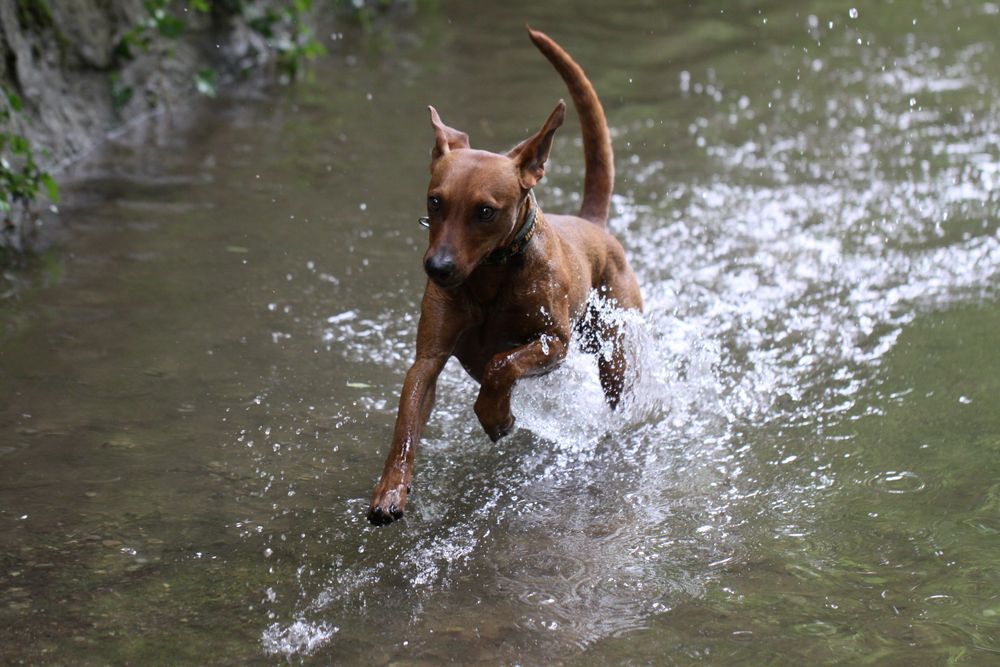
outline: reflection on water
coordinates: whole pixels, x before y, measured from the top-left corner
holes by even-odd
[[[175,661],[244,662],[277,657],[372,663],[400,661],[774,663],[796,656],[815,662],[981,662],[1000,650],[997,596],[1000,425],[990,407],[1000,373],[995,352],[1000,241],[995,12],[988,6],[870,8],[816,1],[756,10],[584,6],[569,21],[557,4],[508,13],[453,4],[367,37],[351,33],[330,63],[286,100],[231,100],[218,106],[211,136],[183,150],[165,148],[164,163],[134,178],[109,164],[82,186],[104,194],[81,208],[61,284],[23,297],[4,318],[3,368],[18,384],[3,389],[0,535],[11,548],[0,573],[1,637],[16,657],[142,661],[168,645]],[[647,313],[628,322],[639,377],[627,408],[614,414],[604,404],[593,359],[576,350],[556,373],[519,384],[513,400],[519,430],[491,445],[471,412],[475,386],[454,363],[442,374],[436,410],[417,458],[413,499],[402,524],[374,530],[363,520],[368,494],[381,465],[416,327],[423,231],[411,220],[422,199],[429,137],[422,105],[433,103],[480,147],[498,149],[518,139],[564,92],[521,33],[525,16],[555,36],[584,63],[607,104],[620,169],[613,227],[644,287]],[[538,197],[546,211],[574,209],[582,162],[572,124],[567,124]],[[134,622],[145,639],[122,640]]]

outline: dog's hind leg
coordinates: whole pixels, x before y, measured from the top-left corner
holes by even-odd
[[[628,369],[628,364],[623,345],[623,334],[619,325],[610,324],[602,327],[601,337],[603,342],[602,347],[609,346],[611,350],[601,350],[598,354],[598,366],[601,385],[608,405],[613,409],[617,408],[625,388]]]
[[[609,312],[604,308],[599,308],[597,316],[594,321],[598,342],[596,351],[601,385],[607,402],[612,409],[617,408],[628,383],[629,375],[625,336],[623,329],[624,322],[618,313]],[[631,272],[617,272],[603,285],[602,294],[615,309],[642,311],[642,302],[638,286]]]

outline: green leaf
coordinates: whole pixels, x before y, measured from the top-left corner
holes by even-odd
[[[47,172],[42,172],[39,178],[46,191],[48,197],[53,204],[58,204],[59,199],[58,186],[52,177]]]
[[[133,88],[126,84],[122,83],[119,75],[116,71],[109,76],[112,102],[113,106],[116,111],[121,111],[132,99],[134,92]]]
[[[131,41],[126,34],[126,36],[119,40],[113,49],[113,54],[116,59],[125,60],[130,60],[134,58],[134,55],[131,48]]]
[[[177,39],[185,32],[185,24],[178,18],[170,14],[164,14],[161,16],[156,17],[156,26],[159,33],[164,37],[171,39]]]
[[[12,109],[16,112],[20,112],[23,107],[22,101],[20,97],[14,93],[8,92],[7,97],[9,103]]]
[[[217,93],[216,72],[210,68],[203,68],[194,75],[195,86],[198,92],[209,97],[216,97]]]
[[[247,22],[251,29],[268,39],[275,38],[274,25],[280,21],[280,15],[269,7],[262,16],[252,18]]]
[[[30,148],[26,139],[20,135],[10,135],[10,150],[16,155],[25,155],[30,152]]]
[[[202,13],[206,13],[210,11],[210,5],[208,0],[189,0],[189,4],[191,8]]]

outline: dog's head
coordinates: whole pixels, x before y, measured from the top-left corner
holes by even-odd
[[[504,154],[472,149],[465,133],[444,125],[435,109],[430,107],[431,122],[435,132],[435,144],[432,150],[431,175],[427,198],[430,233],[429,246],[424,257],[424,267],[430,279],[444,289],[459,286],[489,254],[511,242],[524,210],[529,191],[543,176],[554,133],[563,122],[565,115],[565,103],[560,101],[539,131]]]

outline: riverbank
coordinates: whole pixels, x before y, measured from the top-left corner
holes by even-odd
[[[156,114],[183,114],[195,96],[215,96],[217,88],[264,74],[293,79],[304,61],[323,51],[310,29],[316,14],[309,1],[259,0],[250,4],[206,1],[130,0],[112,3],[85,0],[69,3],[21,0],[0,4],[0,129],[0,205],[4,218],[0,235],[0,262],[30,247],[46,209],[56,210],[59,176],[102,144],[108,136]]]

